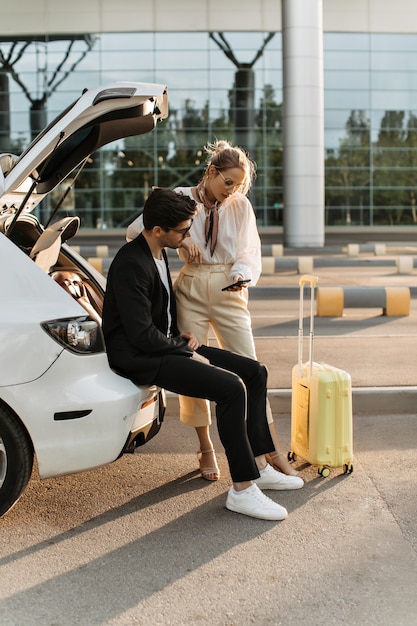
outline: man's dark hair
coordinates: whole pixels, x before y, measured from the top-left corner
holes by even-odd
[[[145,203],[143,211],[143,222],[145,230],[150,230],[155,226],[159,226],[165,229],[174,228],[182,222],[193,218],[196,210],[196,203],[192,198],[175,192],[170,189],[158,188],[152,191]]]

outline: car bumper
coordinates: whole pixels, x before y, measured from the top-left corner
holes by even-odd
[[[40,478],[46,478],[86,470],[106,464],[116,459],[123,451],[127,442],[142,433],[145,441],[155,421],[160,419],[158,388],[137,387],[130,381],[119,376],[110,369],[105,354],[77,356],[64,350],[50,368],[38,379],[29,383],[2,388],[1,395],[22,421],[31,438],[36,455]]]

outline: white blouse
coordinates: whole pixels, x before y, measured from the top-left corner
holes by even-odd
[[[209,249],[205,243],[205,223],[206,213],[204,207],[201,203],[197,203],[197,211],[190,231],[191,239],[201,250],[203,264],[232,264],[230,275],[240,274],[246,279],[251,279],[251,285],[255,285],[260,277],[262,267],[261,254],[261,244],[253,208],[247,197],[242,194],[235,192],[221,204],[218,210],[219,216],[218,234],[216,247],[212,257]],[[128,241],[136,237],[143,229],[143,221],[141,215],[127,229],[126,237]],[[176,187],[174,191],[193,198],[191,187]],[[180,247],[179,252],[180,258],[186,261],[184,253]]]

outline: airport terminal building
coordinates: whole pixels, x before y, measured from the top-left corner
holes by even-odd
[[[153,133],[111,144],[92,156],[67,199],[67,211],[76,211],[86,228],[123,228],[141,208],[152,185],[172,187],[197,183],[204,168],[204,144],[223,137],[245,148],[257,163],[257,177],[250,194],[260,227],[282,227],[286,244],[294,246],[322,246],[326,227],[417,227],[417,4],[408,0],[316,0],[230,0],[226,3],[216,0],[155,0],[147,3],[130,0],[108,1],[18,0],[3,7],[0,28],[0,153],[20,154],[36,135],[87,88],[124,79],[168,85],[170,115]]]

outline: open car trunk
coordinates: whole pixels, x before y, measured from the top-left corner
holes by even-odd
[[[88,311],[93,318],[101,321],[101,315],[105,284],[104,278],[64,243],[77,233],[80,223],[79,217],[68,217],[56,220],[54,211],[45,226],[31,213],[47,194],[66,179],[72,171],[88,159],[91,154],[106,144],[126,137],[144,134],[153,130],[158,121],[166,118],[168,114],[168,97],[166,85],[122,82],[87,90],[37,136],[20,157],[9,154],[0,155],[0,231],[26,253]]]

